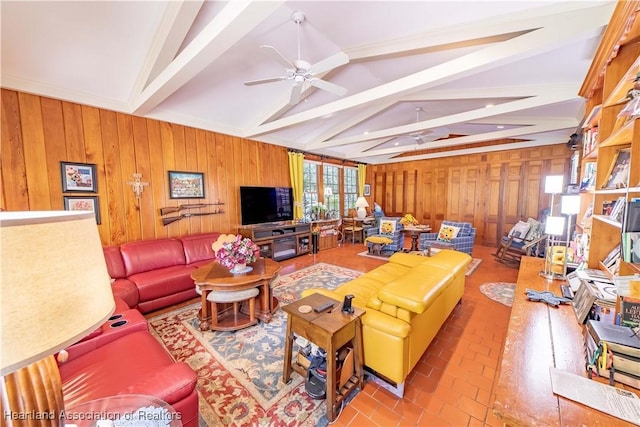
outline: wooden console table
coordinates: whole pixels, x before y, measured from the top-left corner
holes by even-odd
[[[626,426],[631,424],[553,393],[549,371],[550,366],[586,377],[585,364],[586,360],[582,326],[578,324],[571,305],[562,305],[556,309],[544,303],[528,301],[524,289],[550,291],[561,296],[560,286],[564,281],[549,281],[538,275],[544,266],[542,258],[522,257],[516,291],[495,393],[494,412],[506,425],[547,426]],[[638,393],[638,390],[617,384],[618,387]]]

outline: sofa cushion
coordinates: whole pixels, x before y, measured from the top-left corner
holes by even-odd
[[[508,234],[508,236],[523,239],[525,239],[531,226],[531,224],[527,222],[523,221],[518,221],[511,229]]]
[[[461,229],[458,233],[457,237],[464,237],[471,236],[472,232],[472,227],[471,223],[467,222],[446,221],[446,220],[442,222],[442,224],[451,226],[458,227]]]
[[[195,262],[205,261],[205,260],[209,261],[215,258],[215,255],[212,248],[212,244],[217,240],[221,233],[202,233],[183,237],[179,239],[182,243],[185,255],[186,263],[191,264]]]
[[[420,264],[412,269],[406,274],[387,284],[378,293],[378,298],[384,302],[394,305],[419,314],[424,312],[452,279],[454,274],[450,271],[430,265]]]
[[[187,290],[195,290],[195,286],[191,274],[196,268],[192,266],[177,265],[165,268],[161,268],[151,271],[144,272],[130,276],[129,279],[135,283],[138,289],[140,303],[141,302],[147,301],[163,297]]]
[[[378,267],[363,275],[365,277],[377,280],[383,284],[395,279],[400,276],[408,272],[410,268],[401,264],[389,262]]]
[[[153,240],[145,240],[126,243],[120,246],[120,250],[126,270],[126,276],[131,276],[136,274],[178,265],[183,266],[186,264],[184,249],[181,241],[176,239],[155,239]]]

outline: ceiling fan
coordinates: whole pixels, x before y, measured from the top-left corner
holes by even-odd
[[[288,59],[273,46],[265,45],[259,46],[267,53],[285,67],[285,75],[277,77],[248,81],[244,82],[245,85],[249,86],[280,81],[294,81],[291,91],[289,105],[294,105],[299,103],[301,94],[306,84],[313,86],[319,89],[327,91],[339,96],[344,96],[348,89],[313,76],[324,73],[349,62],[348,56],[342,52],[331,56],[312,65],[308,62],[301,59],[300,50],[300,24],[304,21],[305,17],[303,13],[299,11],[294,11],[291,16],[292,21],[297,24],[298,59],[291,61]]]
[[[427,130],[423,132],[415,132],[408,135],[407,136],[413,139],[416,144],[422,144],[428,142],[432,142],[439,139],[446,138],[449,136],[449,129],[445,128],[441,128],[436,130]],[[416,107],[416,123],[420,122],[419,118],[420,112],[424,110],[420,107]]]

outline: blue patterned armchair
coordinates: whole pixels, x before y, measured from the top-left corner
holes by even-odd
[[[383,247],[381,252],[397,252],[402,250],[404,245],[404,235],[402,232],[403,226],[400,222],[401,217],[380,217],[378,222],[379,226],[365,229],[365,238],[376,236],[381,237],[386,237],[391,239],[392,243],[388,244]],[[371,251],[372,243],[367,242],[367,247],[370,253]]]
[[[476,230],[471,223],[463,222],[443,221],[441,226],[448,226],[459,227],[460,229],[457,236],[448,242],[454,244],[456,250],[471,255],[476,235]],[[425,250],[430,248],[433,243],[438,241],[439,232],[434,233],[422,233],[419,238],[419,250]]]

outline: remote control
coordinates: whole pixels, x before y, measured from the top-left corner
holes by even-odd
[[[569,299],[573,299],[574,295],[574,294],[570,286],[562,285],[561,284],[561,288],[562,296]]]
[[[314,308],[314,311],[319,313],[331,308],[334,306],[334,303],[328,302],[323,304],[322,304]]]

